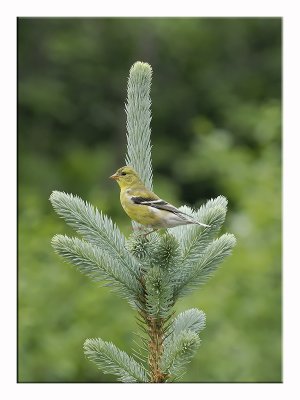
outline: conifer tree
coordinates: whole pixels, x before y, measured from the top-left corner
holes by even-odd
[[[57,253],[93,280],[107,282],[117,294],[125,299],[138,315],[138,322],[140,329],[140,340],[132,357],[112,343],[99,338],[86,339],[83,347],[86,357],[95,363],[102,372],[115,375],[121,382],[171,382],[179,379],[185,371],[187,365],[201,344],[199,334],[205,326],[205,315],[203,311],[193,308],[174,316],[175,312],[174,308],[176,301],[201,285],[214,273],[222,262],[230,254],[236,240],[232,234],[226,234],[216,237],[225,219],[228,201],[222,196],[210,200],[196,211],[184,205],[180,209],[200,221],[211,226],[204,228],[195,224],[176,227],[159,233],[155,232],[145,236],[141,229],[134,229],[132,234],[126,239],[110,218],[77,196],[55,191],[49,197],[56,213],[79,234],[81,238],[62,235],[55,235],[52,240],[52,246]],[[152,189],[152,174],[150,134],[151,110],[150,90],[152,71],[150,64],[137,62],[131,67],[128,83],[128,92],[126,108],[127,120],[127,154],[124,161],[136,170],[148,189]],[[142,228],[133,222],[133,228]]]

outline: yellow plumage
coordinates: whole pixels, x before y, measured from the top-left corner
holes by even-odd
[[[194,224],[201,225],[205,227],[209,227],[209,225],[204,224],[194,219],[190,216],[182,212],[172,205],[161,199],[157,195],[146,188],[136,172],[131,166],[126,166],[117,170],[115,174],[109,177],[116,180],[120,187],[120,199],[122,207],[131,219],[154,230],[162,228],[171,228],[179,225]]]

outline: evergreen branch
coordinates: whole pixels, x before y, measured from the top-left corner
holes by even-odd
[[[181,332],[185,330],[190,330],[196,333],[198,333],[205,328],[206,317],[204,312],[195,308],[193,308],[180,313],[173,321],[169,328],[167,333],[171,332],[171,334],[173,337],[177,336]],[[165,341],[165,343],[173,339],[169,336]]]
[[[210,227],[204,229],[196,225],[190,226],[186,225],[172,228],[171,232],[176,238],[180,244],[182,250],[183,260],[188,264],[197,260],[202,252],[218,232],[224,222],[227,210],[227,199],[223,196],[219,196],[215,199],[209,200],[206,204],[202,205],[199,210],[195,212],[190,208],[186,206],[180,207],[180,210],[192,216],[200,222],[210,225]]]
[[[175,237],[167,231],[163,236],[157,237],[151,253],[151,258],[152,264],[157,266],[162,269],[170,273],[177,268],[180,268],[182,265],[182,259],[180,251],[179,244]]]
[[[235,235],[229,234],[224,234],[219,238],[210,243],[203,252],[197,262],[193,264],[188,268],[183,269],[182,276],[178,285],[175,289],[175,297],[182,296],[201,284],[205,283],[208,279],[217,269],[227,256],[231,254],[232,250],[236,243]]]
[[[55,235],[51,242],[54,249],[57,253],[68,261],[76,266],[79,271],[88,276],[93,280],[97,281],[104,280],[109,281],[118,291],[121,295],[127,299],[132,306],[136,307],[137,300],[135,299],[139,297],[140,289],[139,284],[135,277],[127,270],[123,268],[119,261],[112,257],[108,252],[100,251],[98,247],[77,238],[72,238],[62,235]]]
[[[214,240],[224,221],[227,208],[227,199],[222,196],[210,200],[197,211],[185,206],[179,208],[200,222],[210,225],[207,229],[196,225],[180,226],[167,231],[163,236],[153,232],[149,236],[133,233],[127,241],[114,223],[90,204],[71,194],[55,191],[50,195],[50,200],[56,212],[62,218],[82,236],[84,240],[57,235],[52,240],[52,245],[57,253],[76,266],[79,271],[98,281],[104,281],[126,299],[138,312],[137,323],[143,333],[139,335],[140,343],[136,342],[137,349],[132,351],[144,365],[147,357],[149,371],[135,359],[119,349],[114,344],[98,339],[87,339],[84,344],[84,351],[88,359],[94,362],[105,373],[115,374],[121,382],[169,382],[181,377],[187,364],[191,359],[200,344],[199,332],[205,327],[205,315],[201,310],[193,309],[183,312],[173,319],[172,307],[177,299],[207,280],[230,253],[235,243],[234,235],[226,234]],[[151,136],[151,103],[150,94],[152,70],[148,63],[137,62],[131,68],[128,82],[127,103],[125,107],[127,118],[127,152],[125,161],[135,169],[147,188],[152,190]],[[148,230],[133,221],[134,226]]]
[[[149,270],[145,276],[146,300],[146,307],[148,314],[157,318],[165,318],[168,314],[172,305],[173,297],[173,288],[168,273],[159,267],[155,266]]]
[[[152,174],[151,151],[151,143],[150,139],[151,131],[150,125],[151,121],[151,109],[150,89],[151,85],[152,69],[149,64],[141,62],[137,62],[131,67],[128,81],[127,94],[127,103],[125,107],[127,118],[127,147],[126,164],[132,166],[137,172],[143,182],[148,189],[152,190]]]
[[[142,365],[146,365],[148,360],[148,339],[142,334],[133,332],[133,333],[137,338],[137,340],[133,339],[133,341],[136,346],[136,348],[132,348],[133,355],[140,361],[142,362]]]
[[[153,233],[147,237],[139,232],[134,231],[129,237],[126,242],[126,247],[129,252],[137,259],[140,264],[140,268],[144,271],[148,270],[153,264],[152,260],[154,252],[156,251],[157,243],[160,237],[157,233]]]
[[[185,368],[186,364],[190,362],[193,356],[200,345],[200,340],[198,334],[191,330],[182,330],[176,335],[172,335],[171,339],[165,344],[163,353],[161,358],[160,365],[162,372],[172,377],[172,376],[176,378],[179,374],[182,374]]]
[[[139,269],[139,265],[126,249],[125,246],[125,238],[115,224],[111,220],[111,219],[104,215],[91,205],[78,197],[71,194],[67,194],[63,192],[53,191],[50,197],[50,200],[54,209],[61,218],[65,219],[65,221],[88,241],[108,253],[114,258],[116,258],[123,267],[132,271],[137,277]]]
[[[147,372],[144,367],[126,353],[118,348],[111,342],[106,342],[99,338],[95,339],[87,339],[84,344],[84,352],[88,359],[95,363],[102,372],[106,374],[114,374],[119,377],[118,380],[122,382],[149,382]]]

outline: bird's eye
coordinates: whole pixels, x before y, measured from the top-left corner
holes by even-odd
[[[121,175],[125,176],[126,174],[126,172],[122,172]]]

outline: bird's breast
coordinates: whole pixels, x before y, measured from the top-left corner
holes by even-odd
[[[130,189],[121,191],[120,196],[120,201],[122,206],[124,210],[130,218],[144,225],[153,226],[157,224],[157,211],[146,205],[137,204],[133,202],[132,197],[130,193]]]

